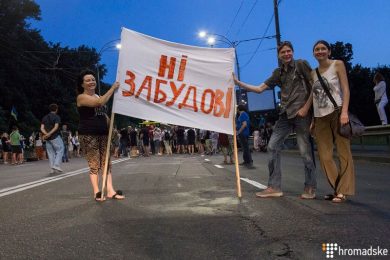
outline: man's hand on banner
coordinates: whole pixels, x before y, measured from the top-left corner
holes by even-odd
[[[234,72],[232,72],[233,82],[234,80],[235,85],[239,86],[239,81],[236,76]]]

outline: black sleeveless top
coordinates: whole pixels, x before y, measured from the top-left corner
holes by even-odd
[[[108,135],[107,113],[107,106],[97,107],[88,107],[82,106],[77,108],[78,112],[80,116],[79,128],[78,129],[80,135]]]

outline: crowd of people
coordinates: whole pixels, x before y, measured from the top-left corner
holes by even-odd
[[[222,163],[226,164],[233,163],[233,136],[222,133],[200,129],[190,128],[186,128],[182,126],[161,126],[158,124],[152,124],[139,127],[129,126],[120,130],[114,127],[111,142],[112,155],[116,158],[143,156],[146,157],[153,155],[157,156],[178,154],[201,155],[211,155],[220,154],[224,155],[224,159]],[[26,150],[30,151],[29,156],[38,160],[48,160],[47,144],[47,140],[43,138],[43,132],[33,132],[28,139],[24,138],[16,128],[10,134],[6,133],[1,134],[1,141],[0,148],[3,163],[13,165],[24,163],[26,159]],[[78,131],[73,132],[69,130],[66,124],[62,124],[58,134],[63,144],[63,150],[60,162],[65,163],[69,162],[72,157],[75,158],[81,157],[81,148]],[[259,151],[266,152],[266,147],[272,133],[272,124],[268,123],[254,128],[253,134],[253,144],[250,148],[251,151]]]
[[[131,157],[157,155],[156,156],[178,154],[188,154],[192,155],[196,154],[211,155],[221,152],[226,156],[224,163],[227,163],[227,157],[231,158],[229,162],[233,162],[232,157],[232,150],[233,140],[232,136],[212,131],[190,128],[186,128],[182,126],[166,126],[162,127],[152,124],[142,126],[138,128],[130,126],[126,128],[119,129],[114,129],[111,144],[115,158],[131,156]]]
[[[27,158],[26,153],[29,152],[29,156],[37,160],[47,160],[48,158],[46,147],[47,140],[44,139],[42,132],[38,131],[31,134],[29,138],[25,138],[22,134],[19,133],[17,126],[14,126],[12,131],[9,135],[7,132],[1,133],[0,154],[3,164],[17,165],[18,164],[24,164]],[[67,126],[63,124],[63,130],[60,132],[61,138],[64,144],[64,150],[62,160],[62,162],[69,162],[69,158],[76,157],[80,157],[80,144],[77,130],[73,132],[67,130]]]

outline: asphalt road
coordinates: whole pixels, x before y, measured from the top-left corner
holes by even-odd
[[[237,199],[234,166],[221,164],[222,156],[199,156],[181,155],[119,160],[113,165],[115,187],[124,191],[127,198],[123,201],[108,200],[102,203],[94,202],[86,170],[87,164],[83,159],[78,158],[63,166],[65,174],[50,175],[47,161],[32,162],[18,166],[0,165],[0,259],[326,259],[322,243],[336,243],[344,248],[368,248],[372,246],[390,249],[390,192],[388,188],[390,177],[390,165],[365,161],[356,161],[357,194],[346,203],[336,204],[323,200],[322,196],[331,192],[322,173],[318,171],[318,200],[303,200],[298,197],[303,189],[304,174],[301,159],[294,154],[286,153],[282,156],[283,185],[284,197],[272,199],[259,199],[253,194],[260,190],[257,186],[267,185],[267,154],[255,153],[253,157],[256,169],[248,169],[240,167],[242,191],[242,200]],[[335,255],[334,259],[343,259],[343,256]],[[390,259],[385,256],[377,259]]]

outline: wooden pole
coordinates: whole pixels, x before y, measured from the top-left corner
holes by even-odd
[[[237,141],[236,128],[236,107],[234,104],[233,128],[233,139],[234,155],[235,165],[236,175],[237,191],[237,195],[240,200],[242,196],[241,191],[240,174],[239,170],[238,157]]]
[[[104,193],[105,195],[105,190],[107,187],[107,174],[110,157],[110,149],[112,136],[114,120],[114,117],[115,115],[113,111],[111,114],[109,130],[108,136],[108,140],[107,144],[106,149],[105,163],[103,172],[102,189],[101,188],[102,197],[100,198],[104,199],[105,198]]]

